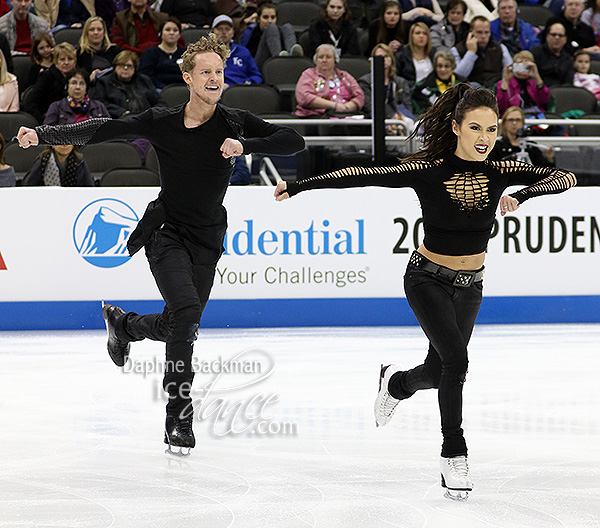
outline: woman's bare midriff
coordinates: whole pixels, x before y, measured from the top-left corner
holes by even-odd
[[[462,270],[470,271],[479,270],[484,265],[485,257],[485,252],[473,255],[457,256],[443,255],[431,252],[422,244],[417,251],[429,260],[437,264],[457,271]]]

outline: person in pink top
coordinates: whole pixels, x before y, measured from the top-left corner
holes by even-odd
[[[600,76],[590,72],[591,61],[590,54],[584,51],[576,53],[574,64],[576,72],[574,75],[574,80],[573,82],[574,86],[582,87],[594,94],[597,100],[600,100]]]
[[[496,84],[496,95],[499,109],[501,114],[513,105],[522,108],[527,115],[536,115],[546,111],[551,98],[550,92],[540,75],[532,53],[528,51],[520,51],[513,57],[513,64],[504,68],[502,79]]]
[[[323,44],[318,47],[313,60],[317,67],[305,69],[297,83],[295,92],[297,103],[295,114],[300,117],[322,117],[327,113],[356,113],[364,106],[364,94],[357,81],[347,72],[336,67],[338,59],[333,45]]]

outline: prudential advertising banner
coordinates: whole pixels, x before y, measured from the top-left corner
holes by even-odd
[[[410,253],[420,244],[423,234],[418,201],[413,191],[376,188],[306,192],[281,203],[275,202],[270,188],[230,188],[225,202],[230,219],[224,254],[218,264],[212,299],[273,299],[388,298],[403,297],[402,277]],[[143,252],[130,259],[124,243],[151,199],[156,197],[157,189],[145,188],[48,189],[16,188],[0,190],[0,301],[69,301],[111,299],[160,299]],[[549,296],[600,295],[600,190],[596,188],[576,188],[561,195],[542,197],[527,201],[513,216],[499,217],[488,249],[485,296]]]

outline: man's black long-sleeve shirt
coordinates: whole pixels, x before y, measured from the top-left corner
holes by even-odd
[[[219,149],[227,137],[241,141],[244,148],[244,154],[255,153],[290,155],[304,148],[304,139],[292,129],[268,123],[247,111],[232,109],[218,104],[215,113],[208,121],[194,128],[186,128],[184,124],[184,105],[171,108],[154,108],[130,118],[119,120],[95,119],[72,125],[36,127],[40,142],[51,144],[75,144],[98,143],[106,140],[144,138],[148,139],[156,150],[161,173],[161,188],[160,197],[165,206],[166,222],[177,228],[180,234],[196,246],[220,253],[227,224],[226,211],[222,204],[233,168],[232,158],[225,159]]]

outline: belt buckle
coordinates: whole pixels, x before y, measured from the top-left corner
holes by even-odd
[[[474,272],[464,271],[459,271],[453,281],[453,286],[462,287],[466,288],[471,286],[474,282],[475,274]]]

